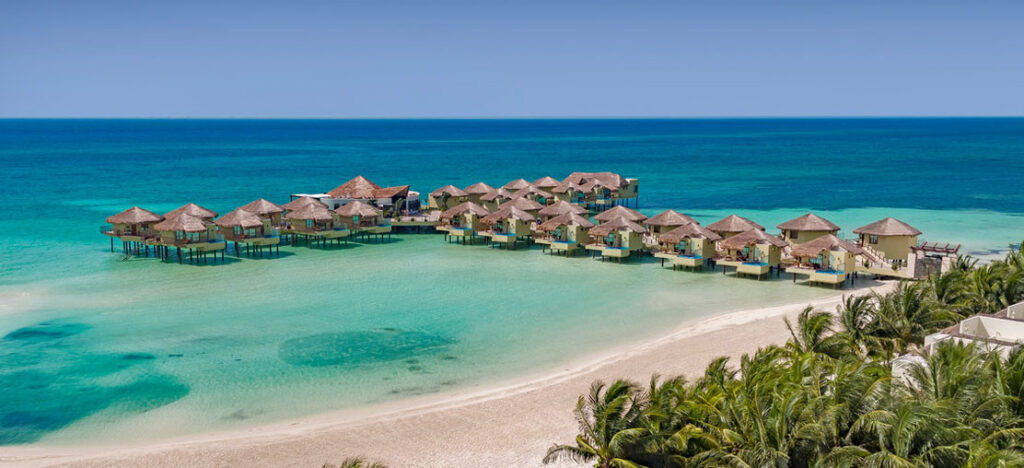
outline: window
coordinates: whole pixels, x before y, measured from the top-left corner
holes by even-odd
[[[791,230],[790,233],[790,239],[794,240],[798,239],[798,231],[795,231]]]
[[[869,238],[869,244],[878,244],[878,236],[876,235],[870,235]]]

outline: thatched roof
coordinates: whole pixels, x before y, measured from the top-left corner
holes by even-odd
[[[327,205],[317,199],[310,197],[301,197],[281,206],[285,209],[291,211],[295,211],[310,205],[314,205],[319,206],[325,209],[327,208]]]
[[[721,236],[706,228],[702,227],[695,223],[688,223],[675,228],[659,236],[659,242],[673,244],[678,244],[683,238],[694,239],[704,238],[713,241],[721,240]]]
[[[816,257],[823,251],[845,251],[857,254],[861,254],[865,252],[862,248],[851,243],[840,239],[831,234],[828,234],[804,243],[793,247],[790,254],[795,257]]]
[[[164,220],[163,216],[136,206],[109,217],[105,221],[114,224],[140,224],[158,222]]]
[[[719,244],[723,249],[742,250],[745,246],[759,244],[771,244],[781,248],[789,244],[778,237],[770,235],[759,229],[751,229],[724,240]]]
[[[754,229],[763,231],[765,228],[757,223],[745,218],[735,215],[730,215],[720,220],[705,227],[708,229],[717,233],[739,233]]]
[[[552,188],[558,186],[561,182],[549,176],[545,176],[534,181],[533,185],[540,188]]]
[[[176,216],[170,217],[161,222],[154,225],[153,228],[159,231],[173,231],[196,232],[206,231],[207,227],[205,222],[202,218],[183,212],[179,212]]]
[[[582,216],[576,213],[566,213],[554,217],[544,222],[537,226],[537,229],[543,231],[551,231],[557,229],[562,226],[578,226],[589,229],[595,226],[593,222]]]
[[[300,220],[328,221],[333,219],[331,211],[321,204],[308,204],[284,215],[284,219]]]
[[[467,194],[474,195],[484,195],[496,189],[493,187],[483,182],[479,182],[468,186],[464,190]]]
[[[489,215],[490,211],[475,203],[470,201],[467,201],[445,211],[440,214],[440,219],[451,219],[466,213],[470,213],[481,217]]]
[[[609,221],[618,218],[625,218],[630,221],[639,222],[646,220],[648,218],[641,213],[635,210],[619,205],[598,214],[593,218],[599,221]]]
[[[594,236],[603,236],[615,231],[627,231],[639,233],[646,233],[647,229],[640,225],[628,219],[622,217],[618,217],[598,225],[590,229],[589,233]]]
[[[481,199],[483,201],[493,201],[499,199],[512,199],[512,193],[507,190],[503,188],[499,188],[501,189],[496,189],[482,196]]]
[[[264,216],[281,213],[285,211],[283,207],[261,198],[240,207],[240,209],[259,215]]]
[[[628,184],[627,180],[619,174],[605,171],[606,172],[572,172],[563,182],[575,183],[581,185],[589,181],[595,180],[599,181],[602,185],[612,188],[624,187]]]
[[[834,232],[840,229],[837,225],[823,218],[812,213],[808,213],[778,225],[777,228],[790,231],[819,231]]]
[[[523,211],[532,212],[541,210],[544,206],[537,202],[526,198],[514,198],[498,206],[499,209],[509,206],[513,206]]]
[[[554,193],[565,193],[571,190],[580,190],[581,184],[574,182],[568,181],[564,181],[559,183],[557,186],[550,188],[550,191]]]
[[[867,225],[858,228],[853,230],[854,233],[861,234],[884,236],[912,236],[921,235],[920,231],[906,223],[892,217],[888,217]]]
[[[374,198],[374,192],[383,188],[363,176],[359,175],[345,183],[328,192],[332,197],[337,198],[365,199]]]
[[[533,195],[546,198],[551,198],[554,196],[552,194],[537,187],[532,185],[512,193],[512,198],[518,198],[525,197],[529,195]]]
[[[228,228],[239,226],[243,228],[251,228],[263,226],[263,219],[257,214],[239,208],[228,213],[213,222],[218,226]]]
[[[537,214],[544,216],[557,216],[569,213],[583,214],[587,213],[587,209],[581,206],[562,200],[558,200],[552,204],[541,209]]]
[[[408,185],[402,185],[400,186],[386,187],[373,191],[373,198],[377,199],[386,198],[391,198],[400,197],[404,198],[408,197],[410,186]]]
[[[445,194],[454,197],[464,197],[469,195],[468,193],[459,188],[452,185],[447,185],[436,190],[430,193],[429,196],[434,197],[439,197]]]
[[[686,215],[673,210],[668,210],[648,219],[645,223],[651,226],[682,226],[688,224],[698,224],[696,220]]]
[[[187,214],[201,219],[206,218],[212,219],[218,216],[218,213],[193,203],[189,203],[165,214],[164,217],[169,219],[170,218],[175,217],[181,214]]]
[[[509,182],[502,187],[503,188],[510,191],[515,191],[520,190],[527,187],[531,185],[530,182],[524,179],[520,178]]]
[[[367,217],[371,217],[380,215],[381,211],[370,205],[364,202],[356,200],[348,203],[334,210],[338,215],[346,217],[360,216]]]
[[[536,219],[533,215],[514,206],[506,206],[482,218],[481,221],[485,224],[492,224],[505,219],[516,219],[524,221],[532,221]]]

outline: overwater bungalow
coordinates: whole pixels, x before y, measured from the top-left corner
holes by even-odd
[[[648,219],[645,223],[652,235],[657,236],[666,233],[678,227],[690,224],[699,224],[696,220],[686,215],[670,209],[663,212]]]
[[[738,275],[746,274],[756,276],[760,279],[765,275],[769,275],[772,269],[780,264],[781,260],[782,249],[788,246],[787,242],[778,237],[770,235],[760,229],[755,228],[720,241],[719,246],[723,253],[715,260],[715,264],[723,266],[723,275],[727,267],[733,267]],[[713,231],[709,225],[708,229]]]
[[[469,194],[461,189],[452,185],[447,185],[431,192],[428,198],[428,208],[436,210],[443,211],[469,200]]]
[[[481,198],[497,189],[483,182],[478,182],[463,189],[468,195],[468,200],[482,206],[483,204]]]
[[[553,195],[553,194],[537,187],[532,185],[514,192],[512,195],[513,199],[518,198],[526,198],[537,202],[542,205],[546,205],[556,200]]]
[[[553,188],[558,186],[560,183],[560,181],[549,176],[545,176],[538,179],[534,181],[532,185],[538,188],[548,191]]]
[[[163,216],[136,206],[135,206],[105,219],[110,226],[101,227],[101,232],[110,237],[110,250],[114,251],[114,237],[121,239],[123,252],[127,255],[142,252],[148,253],[148,248],[145,243],[148,239],[157,235],[152,225],[164,220]]]
[[[280,237],[278,231],[271,223],[271,218],[261,216],[243,209],[239,208],[228,213],[214,221],[218,228],[218,232],[225,241],[233,243],[236,255],[241,253],[239,243],[243,245],[246,254],[258,254],[262,256],[265,249],[271,253],[277,245],[277,252],[279,256]]]
[[[535,217],[544,206],[538,202],[527,198],[514,198],[501,204],[498,208],[499,210],[506,207],[512,206],[529,213]]]
[[[496,246],[514,249],[519,241],[529,242],[532,234],[531,225],[536,219],[532,214],[521,209],[512,204],[503,207],[481,219],[484,230],[480,231],[479,235],[489,239],[492,247]]]
[[[593,206],[597,210],[603,210],[615,205],[628,205],[628,199],[638,200],[638,180],[625,178],[618,174],[610,172],[573,172],[557,186],[549,190],[562,200]]]
[[[545,249],[553,253],[563,253],[568,257],[588,243],[590,239],[588,230],[594,227],[594,223],[578,213],[568,212],[551,218],[537,226],[537,233],[534,237],[535,242],[543,245]]]
[[[837,225],[823,218],[812,213],[809,213],[780,224],[776,227],[782,231],[782,239],[795,246],[826,235],[836,235],[840,229]]]
[[[524,179],[520,178],[509,182],[501,187],[511,192],[521,190],[530,186],[530,182]]]
[[[766,229],[759,224],[746,218],[741,217],[737,215],[730,215],[705,227],[725,239],[727,239],[738,234],[754,229],[762,231]]]
[[[571,213],[582,215],[586,215],[589,211],[582,206],[570,203],[563,200],[558,200],[553,203],[543,208],[537,212],[537,217],[544,222],[558,216]]]
[[[190,212],[205,214],[214,213],[208,210],[203,211],[190,208],[177,210],[173,216],[165,216],[164,220],[151,226],[157,232],[157,236],[149,240],[148,244],[155,246],[159,255],[164,259],[169,258],[171,248],[176,249],[179,264],[183,262],[183,249],[188,251],[188,262],[207,262],[208,257],[212,252],[214,260],[218,251],[223,261],[226,244],[223,239],[217,237],[217,226],[206,219],[190,214]]]
[[[284,207],[273,203],[267,200],[261,198],[240,207],[240,209],[257,215],[269,221],[272,228],[278,228],[284,225],[282,216],[285,211]]]
[[[339,221],[337,216],[321,203],[307,203],[306,205],[290,211],[283,216],[287,226],[280,232],[292,235],[293,244],[300,238],[304,238],[308,246],[314,242],[324,245],[333,241],[339,243],[343,241],[347,242],[350,231],[345,223]]]
[[[611,221],[618,218],[622,218],[637,223],[641,223],[648,219],[647,216],[635,210],[622,206],[615,206],[594,216],[594,219],[601,222]]]
[[[688,223],[676,227],[671,230],[656,236],[658,245],[658,252],[653,255],[661,260],[663,266],[667,259],[671,262],[673,270],[677,266],[686,267],[692,269],[702,267],[716,255],[715,242],[722,239],[718,234],[695,223]]]
[[[914,249],[918,246],[918,237],[922,232],[903,221],[890,217],[888,217],[853,230],[859,237],[859,243],[861,247],[878,257],[893,262],[906,262]]]
[[[497,210],[500,205],[512,199],[512,193],[503,188],[501,188],[495,190],[480,197],[481,202],[480,204],[492,212]]]
[[[618,259],[627,258],[644,250],[643,235],[647,233],[647,229],[626,217],[617,217],[609,221],[604,222],[592,228],[588,231],[591,241],[585,248],[593,252],[595,256],[600,253],[602,259],[606,257]],[[620,206],[616,208],[625,208]]]
[[[440,222],[436,229],[445,233],[445,240],[449,241],[453,239],[464,244],[471,242],[476,238],[479,231],[485,229],[485,225],[480,220],[491,213],[488,210],[477,204],[470,201],[466,201],[441,213],[439,218]]]
[[[809,282],[836,286],[841,284],[857,270],[857,256],[863,254],[863,249],[856,245],[838,238],[832,234],[826,234],[792,247],[791,255],[795,260],[795,264],[786,268],[786,272],[792,274],[794,283],[798,276],[806,277]]]
[[[382,216],[382,212],[369,204],[359,201],[353,201],[338,208],[334,212],[338,217],[338,221],[345,224],[353,234],[362,236],[366,239],[376,235],[378,240],[382,240],[386,234],[389,238],[392,229],[391,225]]]
[[[212,220],[218,216],[218,213],[193,203],[189,203],[176,209],[164,214],[165,219],[169,219],[175,217],[180,214],[187,214],[201,219],[208,222],[212,222]]]
[[[325,204],[330,211],[353,201],[360,201],[372,205],[393,216],[399,215],[401,211],[418,211],[420,207],[419,193],[410,190],[410,185],[383,187],[360,175],[325,193],[307,194],[292,194],[292,199],[304,197],[316,198]]]
[[[308,206],[319,206],[329,211],[330,208],[326,204],[315,198],[304,196],[293,200],[281,206],[288,212],[299,210]],[[284,219],[287,216],[283,216]]]

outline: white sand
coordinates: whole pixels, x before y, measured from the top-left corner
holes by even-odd
[[[346,457],[360,456],[396,467],[538,467],[548,447],[555,442],[572,442],[577,430],[571,413],[577,398],[597,379],[608,381],[623,377],[646,384],[652,374],[698,377],[710,361],[723,355],[734,359],[770,344],[781,344],[789,337],[782,318],[794,316],[808,304],[832,312],[844,295],[868,293],[870,289],[860,288],[813,302],[729,313],[691,321],[658,340],[613,350],[543,376],[530,376],[487,389],[438,394],[350,410],[339,411],[254,428],[192,436],[147,444],[114,446],[41,446],[0,448],[0,466],[46,466],[57,465],[99,467],[120,466],[272,466],[317,467],[326,462],[336,463]],[[893,285],[873,283],[875,292],[887,290]]]

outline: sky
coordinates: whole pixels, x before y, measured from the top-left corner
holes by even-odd
[[[855,1],[718,0],[714,1],[511,1],[403,0],[347,1],[107,1],[0,0],[0,117],[373,118],[486,117],[679,117],[1024,115],[1024,1],[865,0]]]

